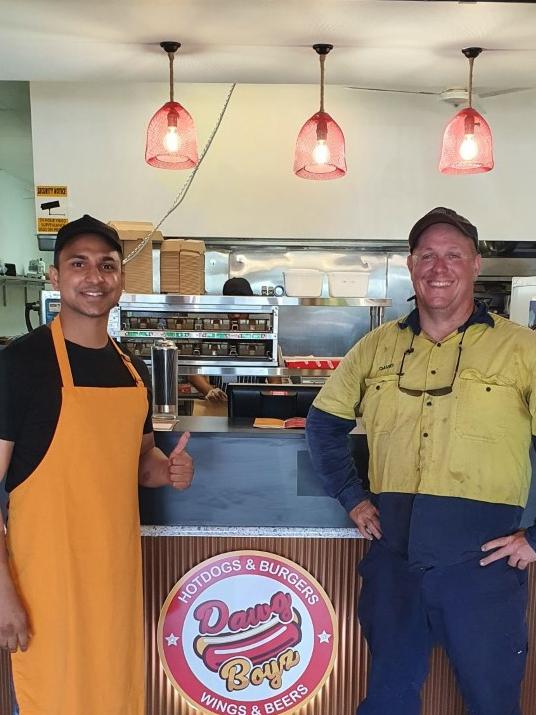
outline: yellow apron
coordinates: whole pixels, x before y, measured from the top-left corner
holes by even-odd
[[[28,613],[32,635],[27,652],[12,654],[13,676],[21,715],[144,715],[144,667],[141,556],[137,482],[139,454],[147,405],[147,391],[129,359],[115,346],[136,382],[136,387],[100,388],[74,386],[60,321],[57,317],[50,326],[63,383],[61,410],[53,440],[40,465],[10,494],[8,546],[13,576]]]

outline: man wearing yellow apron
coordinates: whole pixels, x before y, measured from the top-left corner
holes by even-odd
[[[0,476],[7,472],[6,486],[10,493],[7,541],[0,537],[0,646],[11,650],[16,695],[21,715],[142,715],[144,711],[144,657],[140,539],[137,485],[188,487],[193,476],[192,460],[184,450],[189,436],[184,434],[169,459],[154,446],[149,395],[139,372],[149,378],[144,364],[125,355],[107,335],[108,312],[119,301],[122,285],[122,248],[116,230],[87,215],[64,226],[58,233],[50,279],[61,295],[60,317],[13,343],[0,354]]]

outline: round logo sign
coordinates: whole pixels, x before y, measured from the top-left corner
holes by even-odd
[[[162,609],[158,627],[158,649],[163,666],[172,684],[192,706],[205,712],[232,715],[265,715],[289,713],[302,706],[322,687],[332,668],[337,647],[337,623],[332,605],[319,583],[306,571],[290,560],[268,553],[253,551],[237,551],[225,553],[205,561],[190,570],[172,589]]]

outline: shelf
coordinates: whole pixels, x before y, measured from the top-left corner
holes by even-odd
[[[8,276],[2,275],[0,278],[0,286],[2,289],[2,303],[5,308],[7,305],[7,286],[23,286],[25,295],[25,302],[28,302],[28,288],[36,288],[39,290],[43,289],[51,283],[46,279],[42,279],[22,276]]]
[[[187,295],[163,294],[123,294],[120,301],[121,309],[126,310],[140,310],[146,307],[153,309],[157,306],[161,306],[162,310],[183,306],[188,307],[227,306],[231,309],[236,306],[243,311],[250,307],[255,309],[263,307],[282,306],[311,306],[381,308],[390,307],[392,303],[391,299],[345,298],[307,298],[260,296]]]
[[[291,368],[272,366],[249,366],[245,365],[237,366],[205,365],[184,365],[179,362],[178,369],[178,374],[182,376],[195,375],[201,374],[209,376],[217,376],[228,377],[246,375],[246,376],[259,377],[277,376],[284,377],[328,377],[332,375],[335,370],[323,369],[307,369]]]
[[[5,282],[8,284],[15,284],[19,283],[26,284],[32,284],[36,285],[38,284],[42,286],[50,284],[50,280],[30,277],[20,276],[12,276],[0,275],[0,284]]]
[[[217,332],[215,331],[200,331],[144,330],[122,330],[118,332],[118,336],[122,338],[157,338],[161,339],[165,338],[174,339],[208,339],[217,340],[221,339],[244,340],[271,340],[275,339],[276,335],[272,333],[238,332],[234,331]]]

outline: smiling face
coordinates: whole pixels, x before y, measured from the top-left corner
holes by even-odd
[[[457,315],[472,310],[474,290],[474,281],[478,275],[481,265],[481,256],[477,253],[472,240],[450,224],[438,223],[427,228],[420,236],[413,252],[408,258],[407,263],[416,295],[419,308],[429,312],[441,311],[450,315]]]
[[[58,256],[58,267],[50,267],[50,277],[53,287],[61,292],[61,309],[63,314],[82,316],[90,318],[100,318],[106,316],[112,307],[118,303],[122,290],[122,264],[120,255],[100,236],[93,234],[82,234],[68,243]]]

